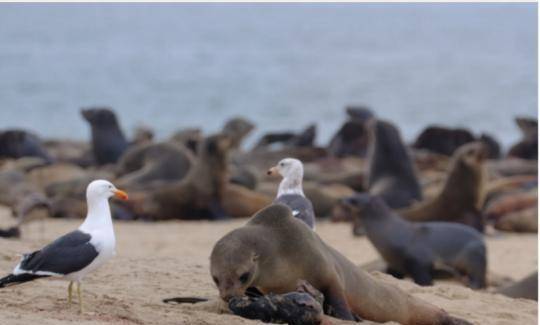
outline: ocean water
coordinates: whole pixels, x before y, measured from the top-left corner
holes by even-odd
[[[309,123],[318,124],[318,143],[325,144],[345,118],[343,107],[350,104],[364,104],[372,108],[378,116],[395,122],[409,142],[429,123],[469,127],[476,132],[489,132],[506,146],[521,136],[512,119],[517,115],[537,116],[537,4],[199,4],[1,4],[0,8],[0,128],[17,127],[30,129],[44,137],[87,139],[90,131],[78,112],[81,107],[100,105],[112,106],[119,116],[123,128],[129,135],[137,125],[150,125],[162,139],[181,127],[200,126],[207,132],[217,131],[227,118],[241,114],[256,123],[257,128],[248,141],[252,141],[265,131],[299,130]]]

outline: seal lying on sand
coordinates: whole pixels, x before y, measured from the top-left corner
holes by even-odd
[[[431,285],[433,281],[433,272],[437,265],[441,264],[467,276],[469,286],[476,289],[486,287],[486,270],[487,266],[486,247],[481,234],[470,227],[456,223],[440,222],[411,223],[401,218],[391,210],[387,206],[381,198],[367,194],[358,194],[343,201],[353,211],[355,219],[360,218],[369,239],[388,264],[389,273],[399,278],[409,274],[418,285]]]
[[[306,223],[311,229],[315,229],[315,216],[312,203],[304,194],[302,187],[303,169],[303,165],[298,159],[290,158],[286,158],[282,160],[275,166],[269,169],[267,173],[269,175],[273,175],[280,174],[283,178],[279,185],[278,192],[274,201],[274,203],[280,203],[288,206],[291,210],[293,215]]]
[[[37,136],[24,130],[12,129],[14,130],[7,130],[0,132],[0,158],[19,158],[28,156],[41,158],[47,162],[52,162],[52,159]]]
[[[297,134],[293,132],[278,132],[268,133],[262,136],[252,150],[263,150],[276,143],[281,143],[285,147],[313,147],[315,138],[317,133],[316,125],[311,124],[302,131]]]
[[[397,288],[377,281],[370,275],[361,270],[336,250],[327,245],[301,221],[293,217],[289,208],[279,203],[268,207],[255,214],[246,225],[230,232],[218,241],[213,248],[210,259],[210,272],[223,300],[229,301],[234,297],[243,296],[247,288],[254,287],[264,294],[273,293],[280,294],[295,291],[298,280],[305,280],[318,290],[322,292],[325,298],[325,312],[341,319],[354,320],[356,314],[362,318],[379,322],[394,321],[407,325],[436,324],[470,324],[465,321],[450,316],[442,309],[409,295]]]
[[[450,128],[436,125],[432,125],[423,130],[413,144],[413,148],[420,149],[426,149],[433,152],[449,156],[453,154],[456,149],[465,144],[475,141],[474,135],[468,130],[460,128]]]
[[[405,209],[399,211],[399,215],[411,221],[446,221],[459,222],[475,228],[482,232],[484,228],[484,221],[481,213],[481,209],[484,199],[484,190],[483,188],[486,176],[484,167],[485,151],[484,146],[478,142],[474,142],[465,145],[458,149],[453,157],[448,175],[442,190],[435,198],[416,204],[409,208]]]
[[[422,192],[411,160],[397,128],[389,122],[378,120],[368,126],[370,137],[370,141],[368,157],[369,160],[366,187],[371,194],[380,195],[385,202],[392,208],[401,208],[409,206],[414,202],[422,200]]]
[[[168,219],[175,218],[184,219],[188,218],[199,219],[221,219],[226,217],[222,204],[223,195],[227,182],[227,158],[230,142],[228,137],[222,134],[207,137],[199,147],[197,159],[194,165],[183,179],[176,182],[159,185],[152,191],[145,190],[144,193],[133,192],[132,206],[137,214],[154,219]]]
[[[144,186],[156,181],[164,181],[168,182],[182,179],[187,174],[195,159],[191,151],[178,144],[171,142],[164,142],[162,143],[150,143],[131,147],[124,153],[117,164],[117,176],[121,177],[116,181],[119,185],[130,189],[139,186]]]
[[[91,127],[92,139],[92,148],[95,160],[100,165],[112,163],[116,163],[122,154],[128,147],[128,142],[119,126],[115,113],[110,108],[90,108],[86,109],[82,109],[81,114]]]

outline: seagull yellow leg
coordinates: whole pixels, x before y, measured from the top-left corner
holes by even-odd
[[[70,281],[68,287],[68,304],[71,304],[72,302],[72,291],[73,281]]]
[[[83,305],[81,293],[81,283],[79,282],[77,282],[77,291],[79,303],[79,312],[82,313],[83,313]]]

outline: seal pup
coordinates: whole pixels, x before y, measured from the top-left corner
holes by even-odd
[[[484,145],[479,142],[473,142],[464,145],[457,150],[451,161],[447,178],[440,193],[432,199],[424,201],[405,209],[399,210],[399,215],[410,221],[446,221],[459,222],[470,226],[482,232],[484,228],[484,222],[481,210],[484,200],[484,186],[486,175],[484,164],[486,153]]]
[[[369,135],[370,139],[368,153],[368,167],[366,187],[371,194],[378,195],[392,208],[401,208],[409,206],[414,202],[422,200],[422,193],[413,164],[397,128],[389,122],[381,120],[376,120],[368,124]]]
[[[95,180],[88,185],[86,193],[88,209],[86,219],[78,229],[60,237],[42,249],[28,254],[23,255],[21,262],[14,268],[13,272],[0,280],[0,288],[26,282],[45,277],[58,277],[70,281],[68,288],[68,302],[71,303],[73,282],[77,282],[77,291],[79,302],[79,311],[82,312],[81,281],[88,274],[102,265],[115,255],[115,239],[108,199],[113,196],[127,201],[128,197],[126,193],[118,189],[108,181],[102,180]]]
[[[109,108],[88,108],[81,110],[81,114],[86,121],[90,124],[92,139],[92,149],[96,163],[100,165],[116,163],[128,146],[128,142],[119,126],[115,113]]]
[[[311,229],[315,230],[315,216],[312,203],[305,195],[302,188],[303,170],[303,166],[300,160],[292,158],[284,158],[276,166],[272,167],[267,171],[267,175],[281,175],[283,178],[279,185],[277,194],[274,203],[280,203],[286,205],[291,209],[293,216],[305,222]]]
[[[433,273],[438,265],[455,270],[459,274],[467,275],[469,287],[477,289],[486,287],[486,272],[487,266],[486,247],[481,234],[473,228],[459,224],[447,222],[426,222],[412,223],[403,219],[389,208],[380,197],[363,194],[358,194],[344,200],[345,204],[352,210],[355,219],[360,218],[370,241],[388,264],[389,273],[399,278],[409,274],[418,285],[433,285]]]
[[[408,294],[396,287],[377,280],[372,276],[359,268],[336,250],[324,243],[316,233],[305,226],[304,222],[293,217],[289,208],[281,204],[273,204],[258,212],[243,226],[228,233],[214,245],[210,258],[210,273],[222,299],[228,302],[234,297],[243,296],[247,288],[254,287],[263,294],[281,294],[295,291],[299,280],[305,280],[324,295],[324,312],[340,319],[355,320],[355,315],[365,319],[380,322],[395,321],[405,325],[414,325],[470,324],[471,323],[450,316],[442,309]]]

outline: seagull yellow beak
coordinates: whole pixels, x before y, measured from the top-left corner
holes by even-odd
[[[276,166],[273,166],[275,167],[271,167],[267,172],[267,175],[274,176],[275,176],[279,175],[278,170]]]
[[[122,200],[127,200],[128,198],[128,194],[125,192],[121,190],[118,190],[118,189],[114,191],[114,195],[118,198]]]

